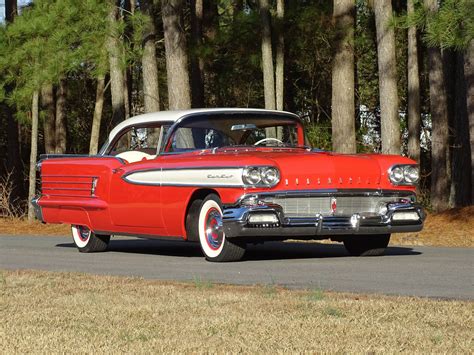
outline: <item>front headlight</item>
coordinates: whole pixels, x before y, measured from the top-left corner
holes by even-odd
[[[260,171],[258,168],[245,168],[243,172],[243,179],[244,183],[250,185],[254,185],[258,184],[261,180],[261,176]]]
[[[390,178],[392,182],[398,184],[403,182],[404,176],[403,168],[401,166],[397,166],[393,168],[390,173]]]
[[[388,174],[390,180],[392,184],[397,185],[414,185],[418,182],[419,178],[419,171],[418,166],[414,165],[394,165],[389,169]]]
[[[272,167],[270,167],[263,170],[262,170],[261,174],[262,178],[262,182],[266,184],[271,186],[276,185],[279,181],[279,172],[276,168]]]
[[[416,183],[419,179],[419,172],[418,167],[410,165],[404,167],[404,176],[405,180],[409,183]]]
[[[259,187],[270,187],[274,186],[279,183],[280,178],[280,174],[278,169],[274,167],[248,167],[243,170],[242,179],[245,185]]]

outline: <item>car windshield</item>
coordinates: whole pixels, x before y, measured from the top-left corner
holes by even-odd
[[[298,127],[299,123],[295,118],[284,116],[277,116],[241,114],[213,115],[201,117],[191,117],[184,120],[176,127],[170,138],[166,147],[165,151],[170,152],[175,152],[228,147],[247,146],[286,147],[294,147],[298,146]]]

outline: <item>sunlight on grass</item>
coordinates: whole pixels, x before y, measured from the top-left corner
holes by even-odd
[[[0,347],[2,353],[97,352],[232,352],[263,353],[286,352],[345,352],[358,353],[379,352],[470,353],[473,348],[473,302],[440,300],[406,297],[373,296],[324,292],[317,288],[310,290],[289,290],[270,284],[262,286],[223,286],[197,278],[188,283],[151,281],[137,278],[86,275],[74,273],[54,273],[30,271],[2,271],[0,275]]]

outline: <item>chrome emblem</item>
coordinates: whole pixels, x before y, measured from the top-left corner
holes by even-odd
[[[335,214],[337,207],[337,199],[335,197],[331,197],[330,204],[330,206],[332,214]]]
[[[210,174],[209,174],[208,173],[207,178],[212,179],[229,179],[233,177],[233,175],[219,174],[221,175],[217,174],[218,175]]]

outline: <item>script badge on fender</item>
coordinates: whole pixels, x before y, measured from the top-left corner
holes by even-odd
[[[330,201],[330,205],[331,211],[333,215],[336,213],[337,205],[337,199],[335,197],[331,197]]]

